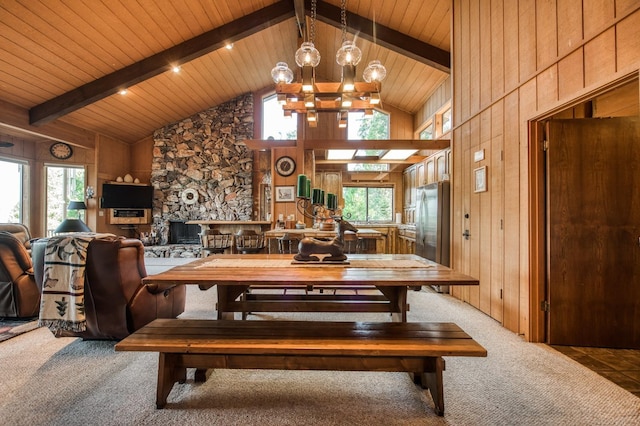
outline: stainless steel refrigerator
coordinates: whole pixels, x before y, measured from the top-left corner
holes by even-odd
[[[416,254],[446,266],[450,266],[450,250],[449,246],[450,236],[450,184],[447,180],[422,186],[417,188],[416,221]],[[448,294],[449,286],[433,286],[439,292]]]

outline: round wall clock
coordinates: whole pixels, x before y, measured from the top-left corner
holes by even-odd
[[[71,157],[73,153],[71,146],[65,143],[61,142],[56,142],[50,146],[50,151],[51,155],[57,159],[61,159],[62,160],[67,159]]]
[[[296,166],[295,162],[292,158],[287,156],[283,156],[278,159],[275,164],[275,168],[278,174],[285,177],[293,174],[295,170]]]

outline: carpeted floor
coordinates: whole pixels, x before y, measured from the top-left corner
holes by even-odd
[[[37,326],[37,319],[0,319],[0,342],[4,341],[17,336],[24,333],[34,330]]]
[[[409,321],[454,321],[488,349],[488,358],[446,358],[444,419],[434,415],[430,396],[414,385],[405,373],[374,373],[308,371],[216,370],[204,384],[194,384],[191,375],[187,383],[175,386],[166,409],[155,410],[157,354],[113,351],[114,342],[87,341],[71,338],[54,338],[46,328],[40,328],[0,344],[3,397],[0,401],[0,418],[3,424],[22,425],[213,425],[498,425],[617,425],[640,424],[640,399],[572,360],[545,345],[527,343],[482,313],[451,297],[425,290],[409,293]],[[214,318],[215,288],[204,292],[189,286],[186,318]],[[380,314],[300,314],[250,315],[249,320],[271,317],[296,319],[329,318],[336,320],[388,320],[388,316]]]

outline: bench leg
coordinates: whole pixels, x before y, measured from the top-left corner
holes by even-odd
[[[176,367],[176,355],[164,353],[159,353],[158,375],[157,384],[156,407],[159,409],[163,408],[166,404],[168,396],[175,382],[179,382],[184,383],[186,380],[186,368],[180,368]]]
[[[423,388],[429,390],[434,403],[434,410],[437,415],[444,416],[444,403],[443,380],[442,373],[445,368],[445,363],[443,357],[430,357],[425,360],[425,371],[420,373],[420,372],[414,374],[414,382]]]

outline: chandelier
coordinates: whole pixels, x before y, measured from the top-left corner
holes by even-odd
[[[339,127],[346,127],[348,111],[364,112],[366,116],[371,116],[375,107],[380,104],[381,81],[386,77],[386,70],[379,60],[372,60],[363,72],[364,82],[356,82],[356,67],[361,59],[362,53],[353,41],[347,40],[346,0],[341,1],[341,19],[342,45],[336,54],[336,61],[342,68],[341,82],[317,82],[315,78],[315,70],[321,59],[321,55],[314,45],[315,37],[316,7],[317,0],[311,0],[310,32],[305,31],[307,38],[296,52],[295,60],[300,70],[301,82],[292,83],[294,74],[285,62],[278,62],[271,72],[272,77],[275,83],[278,102],[282,105],[285,116],[290,116],[294,113],[306,114],[307,121],[312,128],[317,126],[319,112],[337,112]]]

